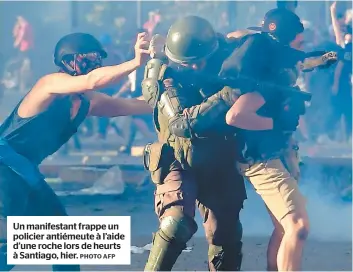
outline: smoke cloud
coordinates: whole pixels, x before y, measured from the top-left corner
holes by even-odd
[[[319,179],[309,179],[303,180],[303,184],[300,189],[307,199],[307,206],[310,222],[310,233],[309,238],[318,241],[352,241],[352,204],[344,202],[338,198],[336,192],[328,192],[328,189],[325,190]],[[241,216],[244,232],[244,236],[253,237],[266,237],[271,235],[273,228],[271,220],[264,205],[262,200],[251,187],[251,184],[248,188],[248,198],[245,203]],[[197,235],[203,235],[202,220],[198,215],[197,220],[200,227]]]

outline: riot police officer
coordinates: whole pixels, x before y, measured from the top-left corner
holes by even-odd
[[[191,71],[197,70],[217,75],[221,68],[223,60],[234,50],[236,44],[228,42],[216,33],[208,21],[196,16],[189,16],[176,21],[170,28],[166,39],[165,52],[167,59],[152,59],[147,63],[144,80],[142,85],[144,98],[154,109],[154,119],[159,141],[146,146],[144,159],[146,168],[151,172],[152,181],[156,184],[155,199],[155,210],[160,221],[160,226],[153,239],[153,245],[145,269],[149,271],[162,271],[171,270],[175,262],[198,227],[194,219],[195,211],[195,201],[202,215],[207,240],[209,245],[208,262],[210,271],[225,270],[240,270],[242,255],[242,227],[239,220],[239,213],[246,195],[243,179],[234,168],[236,159],[234,131],[228,128],[220,130],[205,130],[202,135],[189,134],[188,124],[181,119],[183,110],[202,103],[208,97],[220,90],[222,86],[198,80],[191,76]],[[194,117],[200,113],[200,122],[196,126],[203,127],[214,118],[209,112],[223,117],[219,120],[219,124],[225,124],[224,116],[228,108],[218,103],[214,109],[212,103],[207,103]]]
[[[257,84],[244,86],[237,90],[226,87],[200,104],[183,110],[184,114],[174,114],[169,120],[169,127],[172,134],[181,137],[193,138],[210,130],[214,130],[223,127],[223,123],[219,121],[219,116],[223,115],[228,124],[238,128],[237,135],[239,167],[243,175],[249,179],[263,198],[271,213],[275,226],[268,252],[268,270],[278,269],[285,270],[290,266],[297,267],[301,259],[292,257],[295,251],[299,255],[307,233],[307,220],[303,198],[298,189],[296,180],[298,179],[297,146],[292,141],[291,135],[295,131],[298,124],[299,116],[305,113],[303,94],[295,92],[285,93],[283,88],[295,85],[298,74],[296,63],[305,59],[305,53],[291,48],[301,43],[303,27],[297,15],[285,9],[276,9],[266,13],[262,32],[242,38],[239,45],[222,65],[220,76],[247,76],[259,81],[269,81],[274,83],[271,90],[262,92]],[[320,58],[314,60],[305,61],[303,66],[306,71],[310,67],[331,65],[335,58]],[[295,243],[298,247],[287,250],[283,250],[278,253],[279,246],[282,242],[286,244]],[[239,97],[226,116],[223,111],[232,100],[232,94]],[[293,222],[293,216],[299,216],[299,221]],[[291,236],[289,231],[294,231],[297,235]],[[261,96],[262,100],[256,99],[257,94]],[[249,101],[244,107],[244,99]],[[277,266],[277,258],[282,260]],[[284,228],[285,234],[281,236]]]

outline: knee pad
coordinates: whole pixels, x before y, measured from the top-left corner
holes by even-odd
[[[181,210],[171,208],[174,210],[168,209],[171,213],[163,218],[160,223],[160,227],[153,239],[153,244],[147,263],[145,267],[145,271],[171,271],[178,257],[186,246],[186,244],[197,230],[197,224],[192,218],[186,215],[185,216]]]
[[[185,216],[181,210],[171,215],[167,216],[162,219],[160,223],[160,234],[165,240],[169,241],[173,241],[184,244],[187,243],[196,232],[198,227],[194,219],[186,215]]]
[[[225,254],[224,250],[222,246],[209,245],[208,253],[209,269],[211,271],[217,271],[222,270],[222,268],[224,261],[224,254]]]

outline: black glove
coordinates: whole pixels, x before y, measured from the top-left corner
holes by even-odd
[[[179,137],[186,138],[192,138],[192,134],[188,118],[181,114],[179,114],[169,120],[169,126],[168,126],[170,133]]]

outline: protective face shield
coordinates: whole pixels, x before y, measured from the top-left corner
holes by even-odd
[[[107,54],[100,43],[96,38],[89,34],[85,33],[72,33],[61,38],[55,47],[54,54],[54,63],[64,72],[68,73],[72,75],[77,75],[86,74],[96,68],[102,66],[102,58],[106,58]]]
[[[96,52],[91,52],[93,53],[80,54],[68,55],[63,58],[63,66],[66,68],[67,72],[73,75],[83,75],[88,73],[97,68],[102,67],[102,57],[100,53]]]

